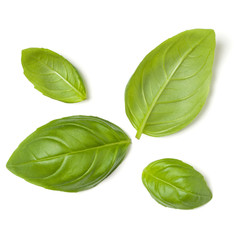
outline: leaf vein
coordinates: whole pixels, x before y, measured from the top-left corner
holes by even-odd
[[[155,176],[148,172],[149,175],[155,179],[161,182],[163,182],[163,183],[172,187],[183,192],[185,192],[191,195],[197,196],[200,197],[207,197],[207,198],[210,196],[206,195],[202,195],[188,191],[172,184],[160,178]]]
[[[143,120],[140,125],[137,131],[136,137],[139,138],[140,138],[141,135],[148,119],[157,101],[166,87],[170,81],[175,72],[177,71],[183,62],[190,53],[203,41],[209,36],[207,34],[205,37],[200,40],[191,48],[187,51],[179,61],[176,66],[171,73],[169,77],[160,89],[153,100],[149,108],[147,113],[143,119]],[[163,61],[164,63],[165,56],[164,54],[164,58]]]
[[[57,160],[55,159],[63,156],[67,156],[77,154],[84,152],[100,149],[108,147],[111,147],[116,145],[129,144],[130,142],[130,140],[124,140],[122,141],[110,143],[104,144],[106,145],[102,145],[95,147],[91,147],[86,149],[82,149],[77,151],[67,152],[69,153],[64,153],[60,154],[45,158],[39,158],[38,160],[34,160],[22,163],[16,164],[19,165],[23,165],[31,163],[41,162],[46,161],[50,161]],[[10,165],[8,166],[14,166],[14,164]]]
[[[83,97],[81,92],[76,88],[75,89],[74,84],[73,86],[71,82],[70,82],[63,76],[50,66],[49,66],[44,62],[40,59],[32,56],[32,58],[38,61],[44,65],[54,73],[60,78],[75,91],[81,98]],[[64,67],[65,71],[67,70]]]

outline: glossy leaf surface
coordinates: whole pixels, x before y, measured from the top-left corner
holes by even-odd
[[[123,161],[131,141],[125,133],[117,126],[105,120],[96,117],[86,116],[73,116],[66,118],[55,120],[39,128],[22,142],[12,155],[7,164],[7,168],[13,173],[29,182],[49,189],[72,192],[88,189],[95,186],[105,178]]]
[[[131,78],[127,85],[125,93],[125,105],[126,113],[130,121],[137,131],[136,137],[139,139],[142,133],[152,136],[157,137],[168,135],[177,132],[189,124],[198,114],[205,103],[209,90],[212,73],[212,67],[214,58],[215,42],[215,35],[214,30],[198,29],[183,32],[167,40],[161,44],[146,56],[140,64]]]
[[[28,79],[34,86],[38,90],[45,95],[49,97],[60,101],[69,103],[80,102],[86,98],[86,93],[82,78],[72,64],[64,58],[58,54],[54,52],[47,49],[39,48],[29,48],[22,51],[22,58],[21,60],[25,75]]]
[[[172,208],[185,209],[192,209],[200,206],[205,204],[211,200],[212,194],[205,181],[203,176],[191,166],[179,160],[175,159],[161,159],[153,162],[146,167],[143,171],[142,175],[142,179],[143,183],[151,195],[156,201],[164,206]]]

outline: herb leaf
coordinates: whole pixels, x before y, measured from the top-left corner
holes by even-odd
[[[191,166],[179,160],[175,159],[161,159],[163,160],[158,160],[151,163],[144,169],[142,175],[142,179],[143,183],[151,195],[156,201],[164,206],[173,208],[184,209],[192,209],[200,206],[205,204],[211,200],[212,194],[205,181],[203,176]]]
[[[39,128],[24,140],[15,151],[12,155],[7,164],[7,168],[13,173],[29,182],[43,187],[49,189],[71,192],[75,192],[91,188],[98,184],[112,172],[123,160],[131,141],[122,129],[107,121],[96,117],[86,116],[73,116],[55,120]]]
[[[79,102],[86,99],[86,93],[82,78],[72,64],[64,58],[58,54],[50,50],[41,48],[29,48],[22,51],[22,58],[21,60],[25,75],[28,79],[34,86],[38,90],[46,96],[64,102],[70,103]]]
[[[177,132],[189,124],[198,114],[205,103],[209,90],[212,73],[212,67],[214,58],[215,42],[215,34],[213,30],[203,29],[195,29],[183,32],[167,40],[161,44],[146,56],[140,64],[131,78],[127,85],[125,93],[125,105],[126,113],[130,121],[137,131],[136,137],[139,139],[142,133],[155,137],[164,136]]]

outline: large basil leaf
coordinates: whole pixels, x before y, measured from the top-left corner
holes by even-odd
[[[176,132],[180,130],[190,123],[197,115],[203,106],[207,97],[211,80],[215,46],[215,34],[213,30],[196,29],[183,32],[167,40],[161,44],[146,56],[140,64],[131,78],[127,85],[125,93],[125,103],[126,113],[130,121],[137,131],[136,137],[139,139],[142,133],[156,137],[168,135]]]
[[[131,141],[122,129],[107,121],[96,117],[84,116],[73,116],[55,120],[39,128],[24,140],[15,151],[12,155],[7,164],[7,168],[13,173],[29,182],[49,189],[71,192],[81,191],[95,186],[105,178],[121,163],[125,156],[128,148]]]
[[[58,54],[54,52],[47,49],[39,48],[29,48],[22,51],[22,64],[24,71],[25,76],[27,77],[30,82],[32,82],[35,88],[45,95],[49,97],[60,101],[69,103],[80,102],[86,98],[86,93],[82,78],[72,64],[64,58]]]
[[[200,206],[206,203],[211,200],[212,194],[205,181],[203,176],[191,166],[179,160],[175,159],[161,159],[153,162],[146,167],[143,171],[142,175],[142,179],[143,183],[151,195],[156,201],[164,206],[173,208],[184,209],[192,209]]]

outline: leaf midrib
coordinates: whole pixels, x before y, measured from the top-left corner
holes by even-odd
[[[55,160],[60,157],[72,155],[76,154],[93,150],[98,150],[103,148],[110,147],[116,145],[126,144],[132,142],[129,140],[125,140],[123,141],[115,142],[102,145],[96,147],[92,147],[85,149],[71,152],[60,154],[45,158],[39,158],[38,160],[34,160],[23,163],[16,164],[12,164],[9,166],[23,165],[31,163],[34,163],[48,161]]]
[[[147,112],[147,113],[139,127],[137,131],[136,138],[138,138],[139,139],[142,133],[148,119],[153,109],[162,93],[171,80],[172,76],[174,75],[181,65],[188,55],[203,41],[210,35],[208,34],[199,41],[182,56],[184,57],[182,57],[177,65],[171,73],[169,77],[167,78],[166,79],[165,83],[159,91],[153,100]]]
[[[191,195],[201,197],[209,198],[209,196],[207,195],[202,195],[188,191],[172,184],[158,177],[156,177],[148,171],[147,172],[148,176],[149,175],[153,178],[166,184],[167,185],[168,185],[183,192],[185,192]],[[146,173],[146,170],[145,171]]]
[[[84,97],[78,89],[73,86],[70,82],[59,73],[54,69],[52,68],[44,62],[37,58],[33,56],[32,57],[32,58],[38,61],[44,65],[50,70],[53,72],[59,77],[68,85],[74,90],[77,94],[78,95],[82,98],[84,98]]]

